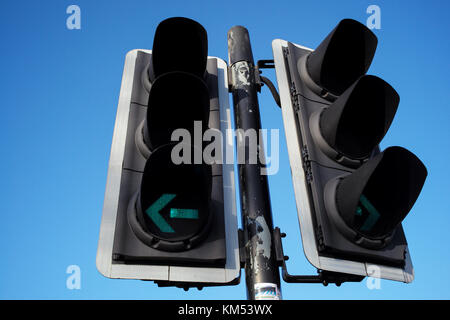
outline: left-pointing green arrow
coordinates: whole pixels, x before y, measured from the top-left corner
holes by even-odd
[[[162,232],[167,233],[172,233],[176,232],[173,229],[161,215],[160,212],[169,202],[173,200],[177,196],[174,194],[163,194],[160,198],[153,203],[146,211],[146,213],[153,222]]]

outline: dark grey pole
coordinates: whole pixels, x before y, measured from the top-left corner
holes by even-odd
[[[248,300],[254,300],[260,297],[259,292],[273,292],[273,298],[281,298],[280,280],[272,236],[273,232],[273,225],[267,177],[264,173],[264,154],[259,133],[261,122],[257,95],[258,87],[255,80],[255,68],[248,30],[241,26],[235,26],[228,31],[228,47],[230,70],[230,87],[233,97],[235,124],[237,131],[237,145],[241,211],[245,240],[246,258],[245,269]],[[251,145],[252,141],[251,137],[256,135],[261,147]],[[271,298],[269,293],[265,298]]]

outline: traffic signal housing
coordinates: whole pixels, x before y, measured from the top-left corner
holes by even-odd
[[[227,67],[224,61],[207,55],[207,32],[200,24],[190,19],[177,17],[164,20],[156,29],[152,50],[133,50],[127,54],[113,139],[97,257],[97,268],[104,276],[112,278],[130,278],[155,281],[162,285],[175,285],[184,287],[233,284],[239,281],[240,271],[233,165],[203,161],[203,135],[206,130],[217,130],[225,140],[221,145],[225,150],[218,150],[221,154],[233,144],[225,133],[230,127],[228,96]]]
[[[274,40],[272,44],[292,174],[304,249],[307,258],[317,269],[366,276],[373,276],[410,283],[413,279],[413,271],[405,236],[401,223],[411,209],[419,195],[427,174],[425,166],[414,154],[401,147],[390,147],[381,152],[378,145],[387,132],[394,118],[399,102],[399,95],[387,82],[375,76],[366,75],[376,50],[377,38],[368,28],[354,20],[347,19],[341,21],[337,26],[314,51],[310,49],[282,40]]]

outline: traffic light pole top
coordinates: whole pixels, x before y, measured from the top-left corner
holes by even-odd
[[[250,42],[248,30],[242,26],[235,26],[229,30],[228,35],[228,46],[229,62],[230,66],[240,61],[245,61],[253,65],[254,65],[253,55]]]

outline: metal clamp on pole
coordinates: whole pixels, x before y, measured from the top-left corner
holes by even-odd
[[[273,226],[268,183],[262,159],[264,153],[258,154],[258,146],[247,146],[247,133],[254,133],[258,138],[261,124],[257,93],[260,86],[256,81],[255,73],[257,69],[254,64],[253,56],[249,36],[247,29],[241,26],[235,26],[228,31],[229,73],[229,87],[233,97],[234,112],[236,128],[238,132],[237,139],[238,164],[242,221],[246,254],[245,255],[245,269],[248,299],[255,300],[263,297],[262,292],[265,299],[271,298],[277,300],[281,298],[279,270],[272,238]]]

